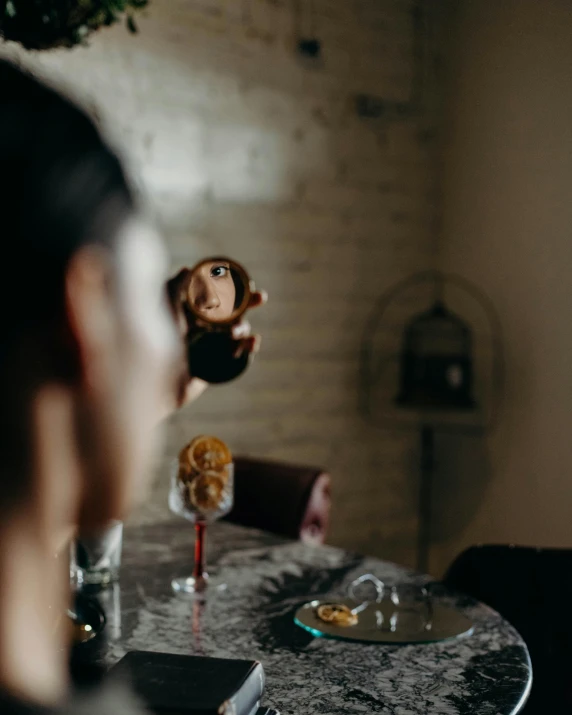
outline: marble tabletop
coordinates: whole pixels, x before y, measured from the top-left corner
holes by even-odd
[[[146,650],[261,660],[268,678],[264,703],[284,714],[345,715],[352,713],[467,715],[511,715],[521,709],[531,684],[531,669],[527,649],[517,632],[493,610],[467,599],[456,599],[456,604],[475,622],[474,634],[456,641],[412,646],[389,646],[338,641],[316,638],[295,625],[292,618],[297,606],[317,596],[343,596],[351,580],[368,571],[385,580],[418,581],[422,578],[393,564],[330,547],[313,547],[223,522],[209,527],[207,558],[229,587],[202,602],[172,593],[170,582],[174,576],[191,575],[193,558],[193,531],[188,522],[176,520],[130,527],[125,530],[121,583],[101,594],[108,614],[107,636],[100,654],[107,665],[113,665],[127,650]]]

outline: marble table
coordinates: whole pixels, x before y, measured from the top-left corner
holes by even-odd
[[[189,575],[192,570],[193,527],[180,519],[167,522],[130,527],[125,530],[121,584],[103,594],[108,614],[107,638],[100,655],[108,666],[116,662],[126,651],[135,649],[261,660],[267,676],[265,704],[285,713],[315,715],[345,715],[355,713],[466,715],[512,715],[523,707],[531,682],[531,669],[527,649],[518,633],[494,611],[469,599],[456,599],[458,605],[476,624],[473,636],[445,643],[413,646],[388,646],[336,641],[312,637],[293,623],[293,614],[298,605],[320,595],[345,595],[348,583],[367,571],[382,579],[418,581],[422,578],[395,565],[330,547],[312,547],[227,523],[213,524],[208,537],[208,558],[229,587],[202,602],[172,593],[169,581],[175,576]]]

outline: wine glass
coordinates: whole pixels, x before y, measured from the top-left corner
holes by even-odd
[[[400,582],[393,584],[380,581],[372,574],[364,574],[351,583],[349,589],[349,596],[360,605],[353,608],[352,612],[356,614],[365,609],[371,604],[377,604],[376,617],[377,627],[384,631],[396,632],[397,630],[409,632],[428,631],[432,630],[433,610],[432,598],[427,587],[423,585]]]
[[[203,594],[208,590],[224,590],[227,585],[214,578],[210,578],[205,568],[205,541],[207,524],[214,522],[230,512],[233,506],[234,492],[233,488],[234,464],[229,462],[220,470],[198,472],[190,477],[182,474],[177,461],[172,466],[169,505],[171,511],[194,524],[196,533],[194,569],[191,576],[172,579],[171,585],[175,592],[190,594]]]

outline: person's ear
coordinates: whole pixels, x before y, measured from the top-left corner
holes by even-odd
[[[65,290],[65,308],[67,322],[76,351],[79,375],[82,385],[90,391],[98,392],[109,377],[106,372],[109,356],[110,345],[114,336],[114,324],[109,291],[110,264],[106,251],[89,246],[79,250],[72,258],[66,271]]]

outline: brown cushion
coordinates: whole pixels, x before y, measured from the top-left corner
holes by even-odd
[[[229,521],[312,543],[323,543],[328,529],[331,504],[330,491],[330,476],[324,470],[315,467],[301,466],[283,462],[239,456],[234,459],[235,469],[235,499],[233,511],[226,517]]]

